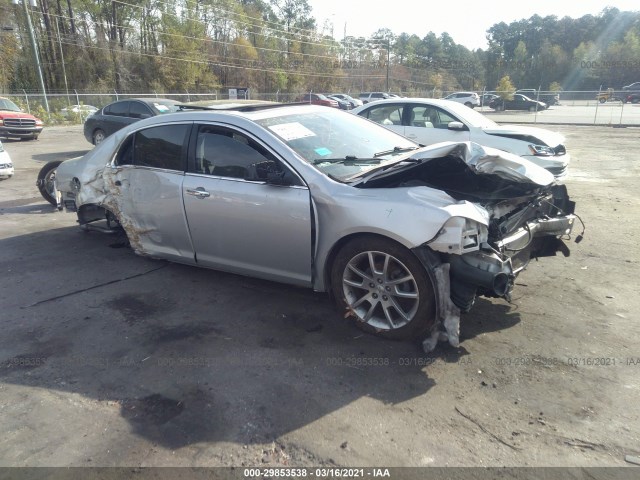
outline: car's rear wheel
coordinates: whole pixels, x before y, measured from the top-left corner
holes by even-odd
[[[96,145],[100,144],[106,137],[106,136],[103,130],[99,129],[98,129],[94,131],[93,136],[93,144]]]
[[[435,297],[434,288],[424,267],[415,255],[403,246],[391,240],[381,237],[361,237],[348,242],[338,253],[332,266],[331,280],[333,293],[337,303],[356,324],[362,330],[387,338],[396,339],[422,338],[435,323]]]
[[[470,108],[473,108],[473,104],[470,102],[466,102],[463,104]]]
[[[606,102],[606,98],[602,97],[604,98],[600,98],[599,100],[599,104],[600,103],[602,104]]]
[[[57,202],[55,194],[54,181],[57,167],[63,162],[61,161],[51,161],[44,165],[39,172],[37,180],[37,186],[41,194],[45,200],[54,206],[57,206]]]

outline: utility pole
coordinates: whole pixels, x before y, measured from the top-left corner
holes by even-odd
[[[390,40],[388,35],[386,39],[387,43],[387,55],[386,76],[386,91],[388,94],[389,90],[389,79],[390,59]]]
[[[48,114],[50,113],[42,71],[39,55],[29,11],[27,4],[27,0],[22,0],[22,2],[27,22],[28,29],[33,51],[37,69],[40,85],[43,95],[45,108]],[[29,0],[31,6],[36,6],[36,0]],[[13,0],[14,5],[18,5],[21,0]]]
[[[386,50],[387,54],[386,71],[386,91],[389,92],[389,82],[390,60],[390,38],[387,36],[386,38],[382,38],[378,37],[372,38],[375,42],[381,42],[386,40]],[[371,45],[369,47],[378,48],[385,45],[380,45],[380,43]]]

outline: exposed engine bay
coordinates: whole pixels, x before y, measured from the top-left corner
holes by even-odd
[[[437,251],[442,263],[450,265],[450,298],[461,311],[468,311],[472,306],[476,296],[503,297],[509,301],[515,278],[527,265],[532,258],[554,256],[559,251],[568,256],[570,251],[561,238],[568,238],[576,218],[574,214],[575,203],[570,200],[565,186],[554,184],[544,186],[531,182],[509,179],[497,174],[479,173],[461,158],[454,154],[411,166],[400,171],[377,177],[359,185],[360,188],[395,188],[425,186],[444,191],[456,200],[473,202],[485,208],[489,215],[488,228],[485,235],[478,233],[467,236],[469,251],[444,252],[442,248],[432,248],[438,236],[425,244]],[[446,225],[439,234],[446,235]]]

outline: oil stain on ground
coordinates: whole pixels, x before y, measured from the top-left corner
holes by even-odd
[[[172,306],[167,304],[168,302],[148,295],[134,294],[121,294],[109,300],[105,304],[106,306],[118,312],[123,316],[126,323],[130,325],[135,325],[138,321],[149,317],[161,310],[166,311]]]
[[[184,406],[182,402],[177,400],[171,399],[159,394],[153,394],[146,397],[137,399],[128,399],[121,402],[121,413],[124,418],[133,423],[141,424],[160,425],[164,424],[182,413]]]

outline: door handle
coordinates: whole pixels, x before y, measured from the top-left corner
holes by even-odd
[[[201,187],[199,187],[195,189],[186,189],[186,193],[200,199],[205,198],[210,196],[210,193],[205,190]]]

